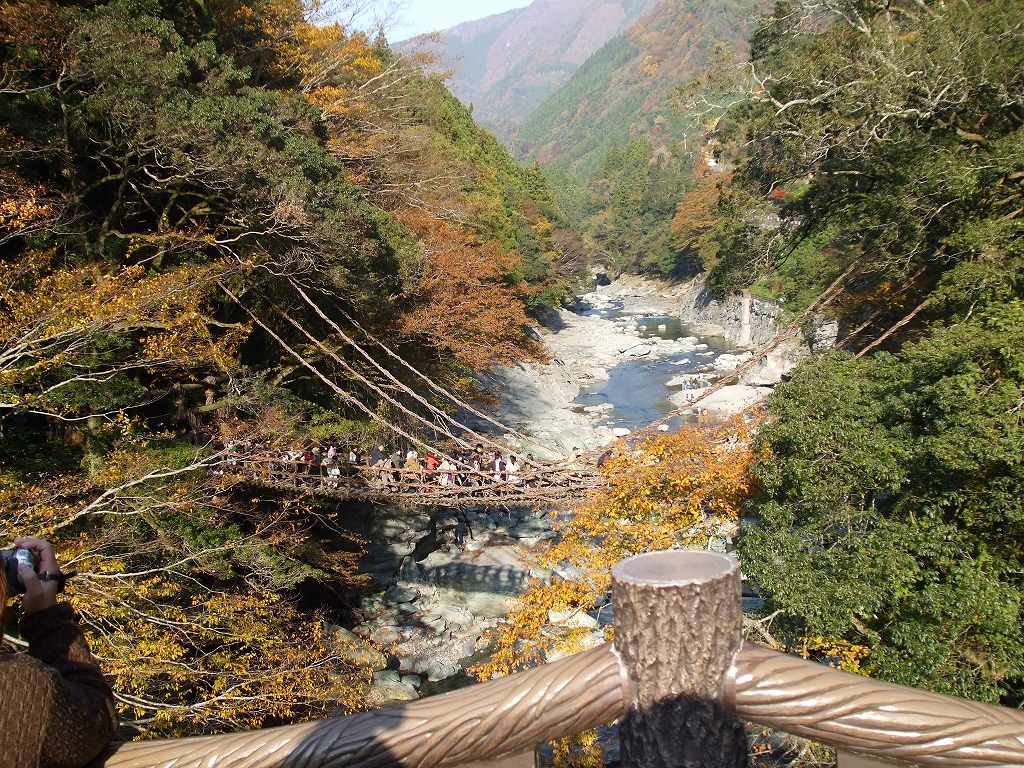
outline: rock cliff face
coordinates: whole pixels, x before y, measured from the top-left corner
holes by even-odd
[[[781,309],[780,305],[771,301],[755,297],[746,292],[731,296],[724,302],[717,302],[701,280],[696,280],[683,298],[680,307],[680,320],[691,327],[692,332],[698,335],[724,336],[730,343],[739,347],[750,348],[758,347],[770,341],[778,330],[776,322]]]

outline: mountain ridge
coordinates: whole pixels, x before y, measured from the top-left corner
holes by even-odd
[[[638,18],[657,5],[658,0],[535,0],[530,5],[461,24],[439,34],[440,40],[425,35],[395,44],[397,50],[425,47],[437,55],[441,61],[454,61],[454,74],[449,84],[452,91],[463,103],[473,105],[475,119],[507,143],[525,118],[550,95],[558,90],[586,60],[608,40],[628,27]]]
[[[517,159],[531,160],[585,177],[597,171],[612,141],[623,142],[644,134],[663,147],[672,139],[685,141],[685,136],[703,129],[694,119],[675,113],[668,100],[673,90],[698,74],[717,45],[743,56],[753,20],[764,4],[756,0],[714,0],[705,3],[694,0],[663,0],[628,29],[608,41],[579,68],[560,90],[554,93],[525,119],[509,142]]]

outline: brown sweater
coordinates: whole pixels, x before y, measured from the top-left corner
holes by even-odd
[[[0,652],[0,768],[80,768],[93,759],[113,738],[117,729],[117,719],[111,690],[91,655],[74,613],[68,604],[59,604],[50,608],[23,616],[20,623],[21,634],[29,643],[28,653]]]

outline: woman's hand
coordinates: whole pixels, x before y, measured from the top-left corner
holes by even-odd
[[[31,613],[48,608],[56,604],[56,596],[60,588],[60,580],[41,581],[31,568],[23,564],[18,565],[18,574],[26,589],[22,604],[24,613]],[[39,556],[39,571],[56,576],[60,574],[60,566],[49,542],[33,538],[15,538],[14,546],[36,552]]]

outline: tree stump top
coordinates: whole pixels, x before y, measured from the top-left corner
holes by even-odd
[[[702,583],[727,574],[739,568],[738,562],[730,556],[710,551],[665,551],[639,555],[617,563],[612,569],[613,579],[620,582],[653,587],[668,587]]]

